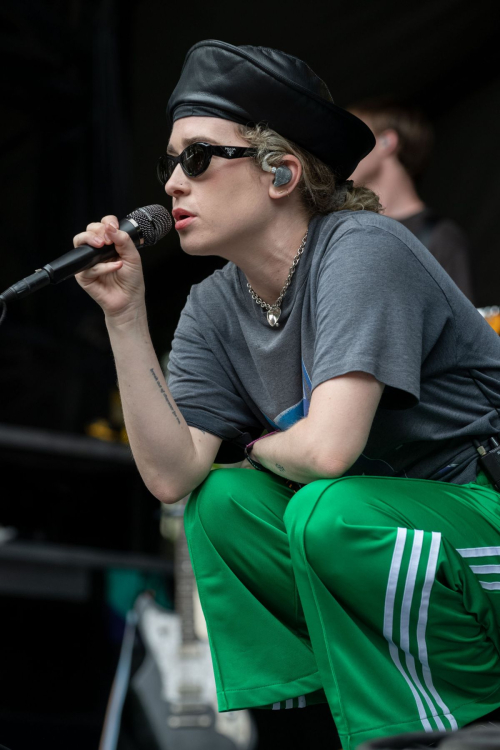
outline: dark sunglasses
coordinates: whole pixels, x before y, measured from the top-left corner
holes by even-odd
[[[197,142],[186,147],[181,154],[175,157],[167,154],[160,156],[157,165],[157,174],[160,184],[164,187],[172,175],[177,165],[180,164],[185,174],[189,177],[196,177],[203,173],[208,167],[211,161],[212,156],[218,156],[227,159],[233,159],[252,156],[256,154],[256,149],[243,147],[223,146],[215,146],[207,143]]]

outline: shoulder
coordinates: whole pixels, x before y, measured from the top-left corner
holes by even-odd
[[[449,305],[460,293],[442,266],[423,244],[401,223],[388,217],[367,211],[352,212],[342,211],[336,215],[329,215],[321,218],[318,223],[317,241],[315,246],[311,280],[316,283],[316,289],[321,284],[338,293],[340,288],[344,287],[362,296],[368,287],[375,285],[382,294],[397,293],[403,299],[409,296],[414,299],[428,300],[430,305],[441,304]]]
[[[412,257],[425,265],[429,262],[430,255],[413,233],[399,222],[386,216],[367,211],[341,211],[319,218],[318,223],[318,239],[316,245],[325,262],[331,257],[349,258],[352,262],[358,257],[360,262],[393,257],[395,261],[403,262]]]

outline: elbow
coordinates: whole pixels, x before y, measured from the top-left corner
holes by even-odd
[[[188,491],[184,488],[180,488],[171,483],[148,481],[146,485],[150,493],[158,500],[162,503],[168,505],[174,504],[185,498],[190,494],[190,490]]]
[[[145,471],[141,473],[144,483],[153,496],[162,503],[168,505],[174,504],[188,497],[192,491],[200,485],[209,473],[210,468],[201,467],[197,471],[187,472],[171,472]]]
[[[311,467],[314,474],[318,479],[335,479],[343,476],[348,469],[354,464],[358,456],[351,456],[335,454],[331,451],[319,451],[313,458],[311,462]]]
[[[162,504],[169,505],[174,504],[178,502],[183,499],[186,495],[161,494],[160,494],[155,494],[155,496]]]

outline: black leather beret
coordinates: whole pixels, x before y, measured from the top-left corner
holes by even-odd
[[[218,117],[243,124],[267,123],[270,128],[310,152],[332,168],[341,180],[347,179],[359,163],[374,147],[375,139],[370,129],[358,118],[335,104],[325,83],[301,60],[278,50],[252,46],[235,46],[216,40],[206,40],[196,44],[188,51],[178,83],[171,96],[167,106],[167,116],[171,124],[181,118],[192,116],[205,116]]]

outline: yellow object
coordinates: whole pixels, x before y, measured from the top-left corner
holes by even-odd
[[[498,334],[500,334],[500,313],[485,319],[487,320],[487,321],[490,325],[496,332]]]
[[[109,423],[106,419],[98,419],[86,426],[85,431],[87,435],[105,441],[114,442],[116,439],[115,431],[111,427]]]
[[[477,309],[497,334],[500,334],[500,306],[495,305],[482,308]]]

